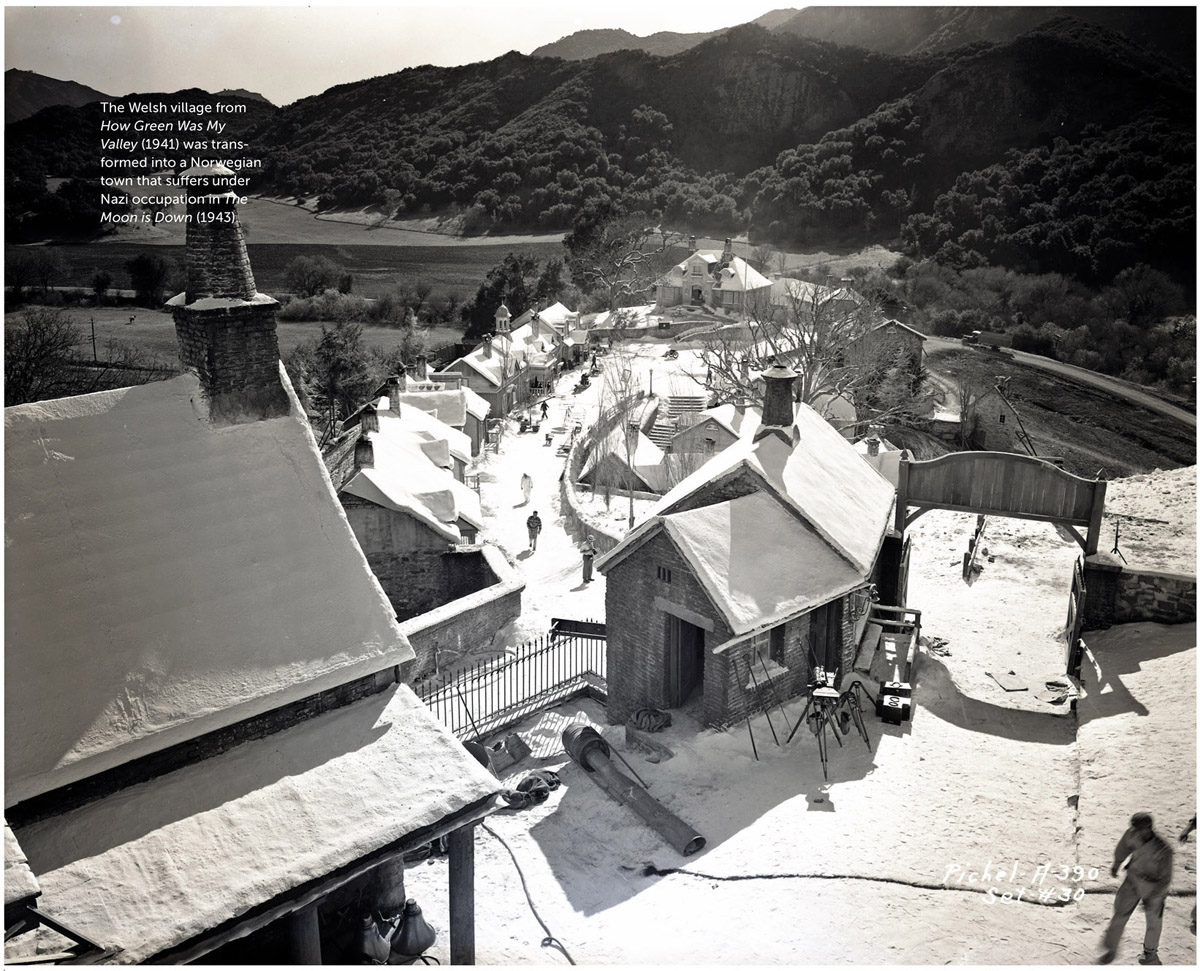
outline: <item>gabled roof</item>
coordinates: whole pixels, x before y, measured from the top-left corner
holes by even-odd
[[[470,437],[439,417],[419,408],[413,407],[406,409],[401,406],[398,417],[390,408],[389,400],[385,395],[376,401],[377,413],[381,419],[385,416],[394,422],[398,422],[407,430],[423,441],[433,443],[443,443],[450,454],[464,463],[469,463],[471,459],[471,444]]]
[[[414,653],[394,622],[394,612],[368,566],[333,490],[310,426],[280,365],[291,413],[278,418],[224,426],[210,424],[204,392],[195,373],[148,385],[8,408],[5,412],[6,558],[5,583],[5,798],[8,805],[408,660]]]
[[[922,341],[926,340],[927,336],[914,328],[894,318],[893,317],[871,327],[871,331],[875,331],[892,328],[901,329],[910,333],[917,337]]]
[[[687,561],[733,634],[741,634],[761,626],[772,626],[822,604],[861,585],[864,578],[819,535],[773,494],[761,492],[742,497],[664,516],[664,530]]]
[[[478,373],[498,389],[503,382],[503,363],[506,349],[508,353],[509,379],[523,367],[519,357],[512,353],[511,341],[506,342],[502,337],[492,337],[490,355],[485,354],[485,344],[483,343],[442,369],[449,370],[460,362]]]
[[[744,467],[787,503],[821,536],[864,575],[871,569],[882,540],[889,528],[896,491],[867,468],[853,446],[806,404],[797,406],[793,428],[800,435],[795,445],[790,447],[774,435],[767,435],[758,442],[743,438],[718,454],[668,492],[653,509],[652,515],[670,513],[681,501],[703,491],[711,482]]]
[[[359,469],[342,485],[342,491],[386,508],[411,515],[452,543],[462,539],[456,524],[461,519],[478,529],[483,525],[478,495],[429,458],[423,448],[424,442],[401,418],[380,411],[378,432],[366,433],[373,450],[373,467]]]
[[[767,288],[771,286],[771,281],[756,270],[740,257],[733,257],[729,264],[720,271],[721,288],[725,290],[740,291],[749,291]]]
[[[732,435],[738,438],[752,436],[761,423],[761,408],[757,406],[741,406],[730,403],[726,403],[698,412],[694,423],[679,429],[673,437],[678,437],[711,419]]]
[[[631,465],[634,472],[648,486],[655,489],[663,487],[666,471],[663,465],[663,451],[639,429],[631,458],[627,460],[624,428],[617,424],[589,454],[580,473],[581,477],[589,475],[604,457],[610,455],[623,466]]]
[[[402,408],[406,405],[421,410],[455,429],[461,429],[465,424],[465,417],[469,414],[480,420],[484,419],[490,411],[490,404],[475,392],[467,388],[425,391],[413,391],[401,393],[398,398]]]

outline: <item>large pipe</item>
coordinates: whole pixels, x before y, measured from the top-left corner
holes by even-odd
[[[705,838],[665,808],[642,788],[619,772],[610,761],[611,750],[607,742],[591,726],[575,724],[565,729],[562,738],[565,750],[611,798],[634,811],[641,819],[682,855],[688,856],[702,849],[706,843]]]

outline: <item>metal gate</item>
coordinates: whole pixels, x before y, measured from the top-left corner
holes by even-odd
[[[1084,644],[1082,637],[1082,629],[1086,596],[1086,587],[1084,579],[1083,557],[1078,557],[1074,564],[1068,606],[1066,629],[1066,671],[1071,677],[1078,678],[1080,673]]]

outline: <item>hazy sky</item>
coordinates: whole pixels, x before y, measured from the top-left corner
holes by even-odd
[[[790,6],[785,0],[709,0],[626,2],[565,0],[527,4],[481,4],[444,0],[440,4],[407,2],[385,6],[316,5],[312,6],[5,6],[5,70],[15,68],[78,82],[117,97],[133,92],[168,92],[190,87],[207,89],[242,88],[260,93],[279,106],[323,91],[334,85],[390,73],[420,64],[455,65],[491,59],[513,49],[525,53],[580,29],[621,28],[642,36],[661,30],[696,32],[743,24],[769,11]]]

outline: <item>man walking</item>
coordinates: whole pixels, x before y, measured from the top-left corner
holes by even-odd
[[[1161,931],[1165,898],[1171,881],[1173,852],[1168,844],[1153,831],[1152,818],[1148,813],[1136,813],[1131,818],[1131,825],[1116,845],[1111,873],[1115,878],[1123,861],[1129,860],[1125,878],[1114,897],[1113,914],[1103,939],[1103,950],[1099,958],[1099,964],[1110,964],[1115,957],[1118,945],[1128,920],[1140,901],[1143,905],[1146,922],[1143,956],[1138,960],[1141,965],[1162,965],[1157,953]]]
[[[536,510],[527,519],[527,525],[529,540],[529,545],[528,549],[532,551],[536,551],[537,538],[542,528],[542,522]]]
[[[593,562],[596,552],[596,548],[591,534],[587,534],[586,538],[581,547],[581,551],[583,560],[583,583],[592,582],[592,574]]]
[[[545,399],[541,404],[541,418],[544,422],[548,417],[548,403]]]

